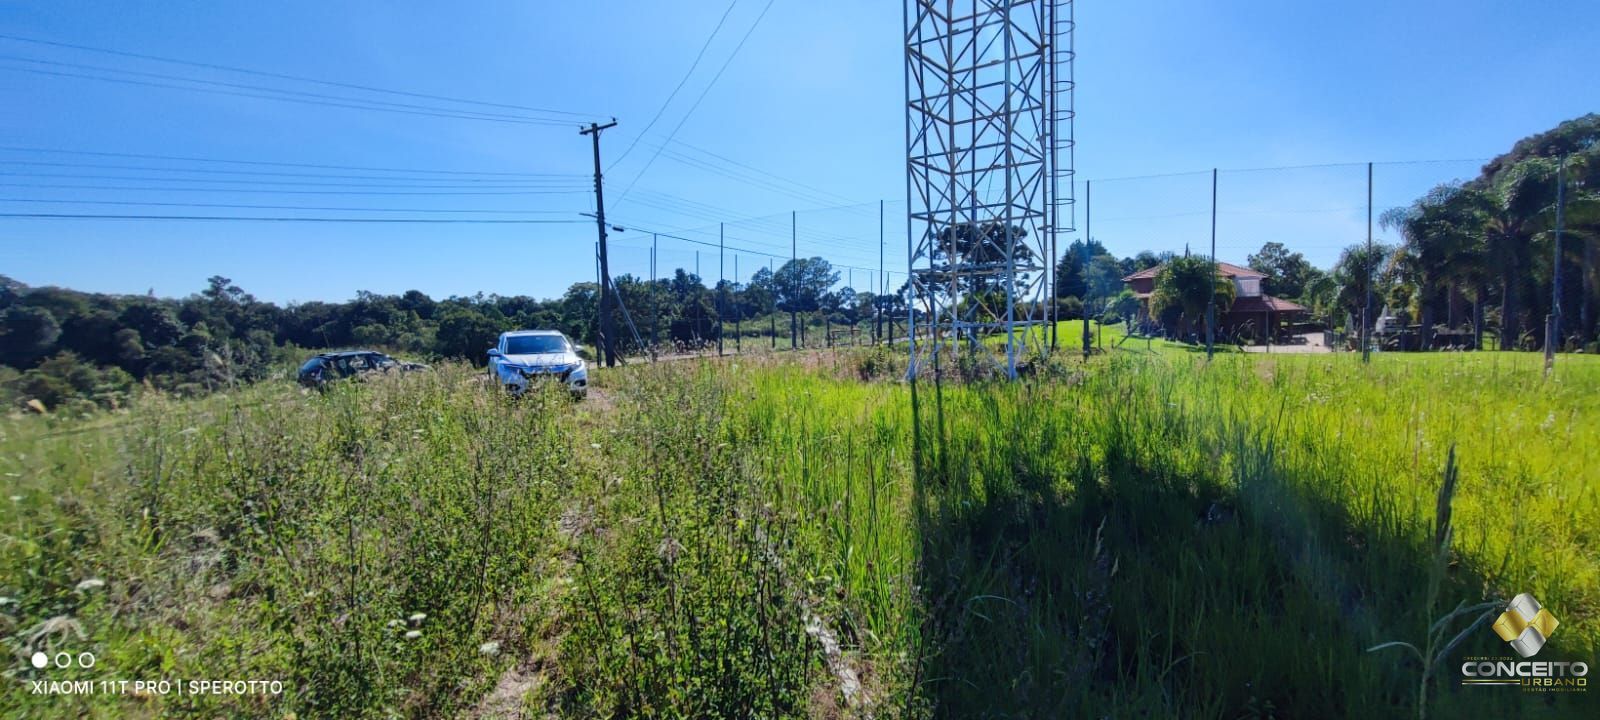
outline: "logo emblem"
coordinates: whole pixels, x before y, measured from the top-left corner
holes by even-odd
[[[1494,632],[1524,658],[1532,657],[1540,651],[1559,624],[1555,616],[1541,606],[1530,593],[1521,593],[1514,598],[1492,626]]]

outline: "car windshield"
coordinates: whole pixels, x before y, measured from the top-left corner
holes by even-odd
[[[531,335],[507,337],[505,354],[512,355],[558,353],[564,353],[568,349],[564,337],[553,335]]]

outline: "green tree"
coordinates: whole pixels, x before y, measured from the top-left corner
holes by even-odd
[[[435,340],[435,352],[444,357],[464,358],[476,364],[486,363],[486,351],[494,345],[501,329],[497,323],[474,308],[457,305],[453,305],[442,312]]]
[[[1394,250],[1391,246],[1381,243],[1357,243],[1344,249],[1331,274],[1337,286],[1335,294],[1337,309],[1358,319],[1362,317],[1370,287],[1373,297],[1372,318],[1367,319],[1369,324],[1376,320],[1388,288],[1386,270]]]
[[[1462,284],[1477,285],[1484,267],[1481,237],[1488,214],[1482,194],[1465,190],[1458,184],[1438,185],[1407,208],[1395,208],[1384,212],[1380,217],[1381,227],[1400,231],[1403,241],[1395,257],[1395,265],[1401,280],[1412,286],[1411,305],[1423,328],[1424,343],[1429,344],[1440,304],[1453,304]]]
[[[1140,305],[1139,300],[1131,289],[1125,287],[1107,302],[1106,315],[1113,315],[1125,321],[1130,321],[1137,315]]]
[[[741,300],[747,313],[751,315],[764,315],[777,310],[776,304],[778,295],[774,272],[767,268],[762,268],[754,274],[741,295]]]
[[[1148,250],[1144,250],[1132,256],[1122,259],[1120,263],[1123,276],[1130,275],[1139,271],[1158,266],[1176,257],[1174,253],[1170,252],[1156,253]]]
[[[52,352],[62,332],[61,326],[56,317],[47,309],[17,304],[0,313],[0,353],[6,364],[20,368],[29,367],[40,358]]]
[[[1262,290],[1264,294],[1293,299],[1303,298],[1307,284],[1319,274],[1316,268],[1300,253],[1291,251],[1281,242],[1268,242],[1256,253],[1248,256],[1247,263],[1250,268],[1265,274]]]
[[[1218,316],[1223,313],[1233,304],[1235,292],[1232,281],[1220,273],[1212,259],[1198,256],[1171,259],[1157,275],[1152,301],[1152,309],[1157,315],[1164,316],[1177,312],[1180,325],[1180,335],[1188,337],[1193,323],[1198,322],[1205,328],[1207,308],[1214,300]]]
[[[830,263],[821,257],[795,259],[784,263],[774,274],[773,283],[778,309],[788,312],[812,312],[821,308],[829,289],[839,282],[839,273],[833,269]]]
[[[1122,289],[1123,284],[1121,280],[1124,274],[1121,266],[1115,257],[1108,253],[1094,256],[1089,263],[1086,271],[1087,281],[1087,304],[1096,307],[1102,307],[1107,299]]]
[[[1083,299],[1089,295],[1090,289],[1085,273],[1085,268],[1097,257],[1110,257],[1109,253],[1099,241],[1091,238],[1086,241],[1076,239],[1063,251],[1056,264],[1055,293],[1056,297],[1075,297]],[[1119,278],[1126,273],[1121,273],[1122,267],[1118,265]]]

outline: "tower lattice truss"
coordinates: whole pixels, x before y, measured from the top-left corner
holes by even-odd
[[[911,321],[917,329],[911,341],[911,372],[917,373],[962,349],[974,351],[994,346],[1004,336],[1006,370],[1014,378],[1019,359],[1049,346],[1046,324],[1054,321],[1051,278],[1057,235],[1072,230],[1072,0],[991,1],[979,0],[905,0],[909,258]]]

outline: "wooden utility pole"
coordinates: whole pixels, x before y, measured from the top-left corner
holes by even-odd
[[[603,130],[616,126],[618,122],[614,119],[605,125],[592,124],[580,130],[580,134],[591,136],[593,149],[594,181],[596,200],[596,215],[598,235],[599,286],[599,337],[603,361],[607,367],[615,367],[616,361],[610,304],[608,251],[600,149],[600,135]]]

